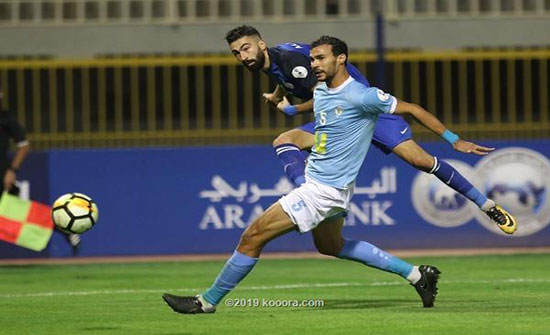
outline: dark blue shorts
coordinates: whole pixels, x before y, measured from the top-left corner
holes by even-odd
[[[407,122],[400,115],[386,114],[380,114],[378,118],[373,137],[372,144],[387,154],[391,153],[396,146],[401,143],[412,138],[412,132]],[[311,122],[297,128],[309,133],[314,134],[314,129],[315,123]]]

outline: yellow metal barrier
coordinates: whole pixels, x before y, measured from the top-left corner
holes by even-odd
[[[275,83],[262,73],[250,73],[229,56],[201,56],[174,58],[150,58],[75,60],[0,61],[0,81],[4,90],[3,109],[11,109],[26,128],[35,148],[68,147],[178,145],[269,142],[279,133],[311,120],[311,114],[289,118],[277,112],[264,103],[260,93],[273,89]],[[438,116],[452,129],[469,139],[550,137],[549,84],[550,49],[529,51],[488,51],[433,53],[388,53],[387,58],[387,90],[400,98],[420,104]],[[354,53],[351,59],[368,78],[373,78],[375,55],[367,53]],[[418,139],[433,139],[423,128],[413,125]]]

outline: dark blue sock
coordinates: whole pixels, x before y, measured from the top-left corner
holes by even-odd
[[[378,269],[398,274],[406,279],[413,269],[412,265],[388,253],[365,241],[351,240],[345,240],[345,243],[338,257],[344,259],[353,260]]]
[[[475,203],[481,208],[487,200],[487,197],[484,195],[467,180],[455,169],[449,164],[442,160],[440,160],[434,157],[434,166],[430,172],[450,187]]]
[[[299,186],[305,182],[304,172],[305,170],[305,161],[304,157],[302,153],[298,147],[292,144],[283,144],[275,147],[275,150],[284,167],[284,170],[289,179],[297,186]]]
[[[235,251],[231,257],[228,260],[212,286],[205,292],[202,295],[205,300],[214,305],[218,304],[224,296],[228,294],[253,268],[257,262],[259,258],[253,258]]]

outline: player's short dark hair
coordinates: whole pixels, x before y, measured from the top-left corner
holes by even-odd
[[[332,55],[337,56],[341,54],[345,54],[346,58],[346,62],[347,62],[348,56],[348,48],[346,43],[338,38],[325,35],[323,35],[318,39],[314,41],[309,45],[312,49],[321,45],[331,45],[332,49]]]
[[[261,39],[262,38],[260,33],[259,33],[257,29],[249,25],[243,25],[236,27],[227,32],[225,39],[226,40],[228,44],[230,44],[239,39],[246,36],[257,36]]]

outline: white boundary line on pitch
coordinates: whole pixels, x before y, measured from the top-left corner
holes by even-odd
[[[83,264],[137,263],[162,262],[214,261],[225,261],[230,256],[229,252],[224,254],[193,254],[173,255],[109,256],[87,257],[44,258],[14,259],[0,259],[0,266],[5,265],[19,265],[50,264],[54,265]],[[546,254],[550,253],[550,247],[503,247],[501,248],[484,248],[462,249],[415,249],[411,250],[405,249],[388,249],[387,252],[399,257],[465,256],[492,255],[517,254]],[[305,252],[267,252],[262,254],[262,259],[334,259],[333,257],[323,255],[317,252],[309,251]]]
[[[38,297],[76,296],[102,295],[119,294],[161,293],[168,292],[190,292],[195,293],[203,290],[206,288],[181,288],[179,289],[131,289],[109,290],[78,291],[68,292],[44,292],[30,293],[8,294],[0,294],[0,298],[15,298]],[[393,286],[406,284],[406,281],[382,281],[380,282],[361,283],[355,282],[327,283],[301,284],[276,285],[268,286],[246,286],[235,289],[239,291],[274,290],[287,289],[312,288],[347,287],[362,287],[385,286]],[[550,283],[550,279],[537,279],[511,278],[501,280],[447,281],[440,281],[440,284],[503,284],[526,283]]]

